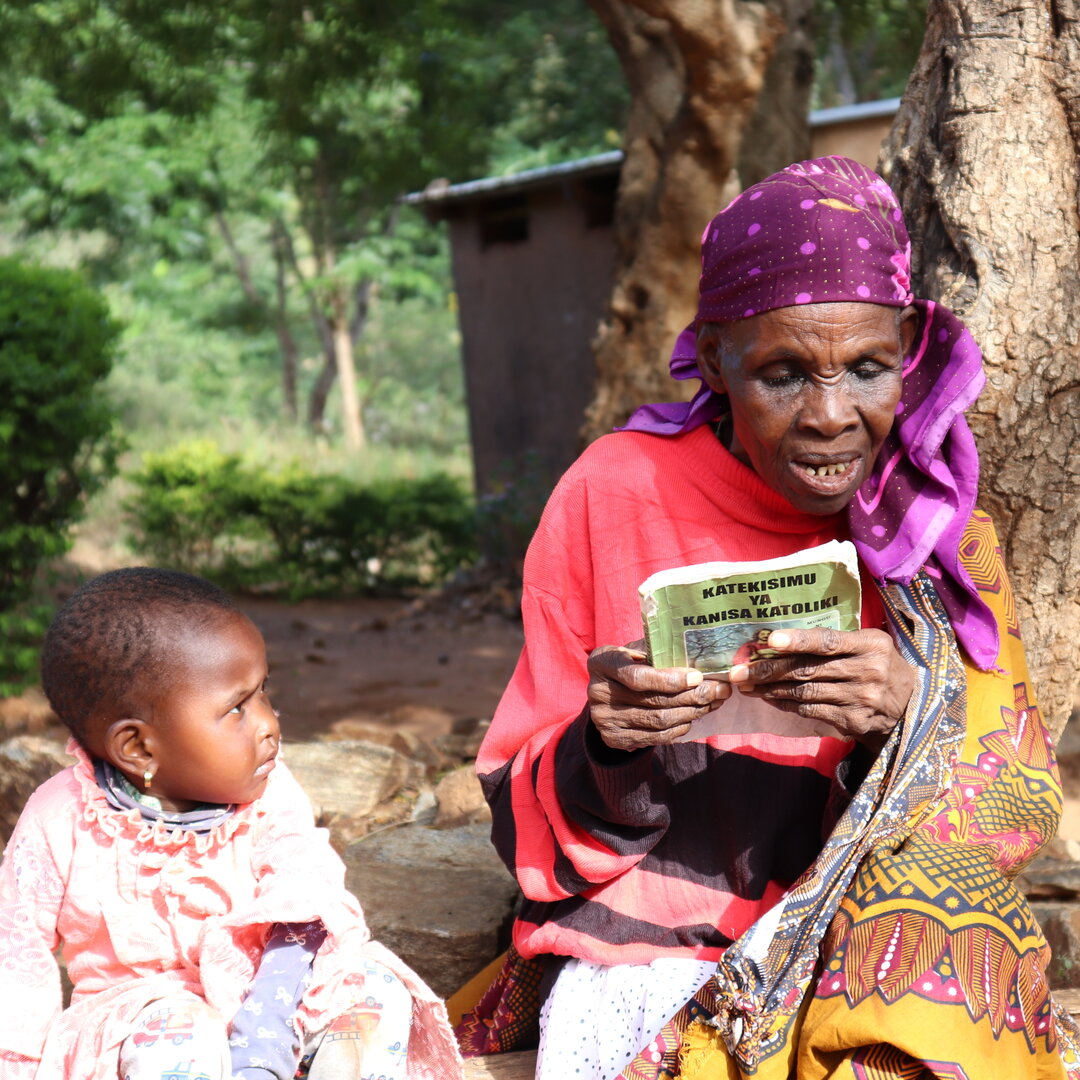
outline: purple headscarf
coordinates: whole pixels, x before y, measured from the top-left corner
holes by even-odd
[[[865,565],[879,582],[908,583],[923,566],[932,577],[958,639],[973,662],[984,671],[994,667],[999,645],[996,621],[959,560],[960,539],[976,502],[979,457],[963,414],[985,385],[980,351],[967,329],[948,309],[927,300],[915,300],[910,291],[910,243],[897,198],[884,180],[862,165],[844,157],[825,157],[794,164],[744,191],[713,219],[703,235],[699,309],[694,321],[677,339],[669,366],[674,379],[702,378],[696,359],[696,331],[702,322],[734,320],[801,303],[861,301],[897,307],[915,305],[921,316],[911,354],[905,358],[902,393],[896,420],[868,478],[847,508],[852,538]],[[710,422],[727,413],[726,398],[704,384],[690,402],[644,405],[632,415],[625,429],[672,435]]]

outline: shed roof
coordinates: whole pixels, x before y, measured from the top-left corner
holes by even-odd
[[[474,197],[522,191],[548,184],[555,180],[584,177],[616,171],[623,161],[623,151],[618,150],[502,176],[495,176],[451,185],[444,181],[434,181],[425,190],[404,195],[401,201],[408,204],[434,206],[466,201]],[[900,103],[900,97],[812,111],[809,116],[810,127],[819,127],[865,119],[871,119],[895,113]]]
[[[411,204],[449,203],[465,200],[475,196],[524,190],[533,187],[545,185],[554,180],[572,177],[580,177],[614,171],[621,165],[624,156],[623,151],[618,150],[502,176],[490,177],[452,185],[436,181],[425,190],[405,195],[400,201]]]

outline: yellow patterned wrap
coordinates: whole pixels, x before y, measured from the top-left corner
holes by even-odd
[[[976,512],[960,549],[965,566],[997,617],[1002,643],[996,672],[984,673],[962,662],[931,585],[925,578],[906,589],[891,585],[884,596],[899,648],[919,670],[919,685],[905,719],[813,868],[792,888],[780,920],[769,925],[767,943],[753,929],[729,950],[716,975],[683,1014],[678,1064],[651,1076],[679,1076],[680,1080],[837,1080],[1080,1080],[1080,1039],[1071,1018],[1053,1004],[1045,978],[1049,949],[1013,879],[1056,831],[1062,799],[1052,746],[1037,709],[1019,636],[1015,606],[991,521]],[[626,1069],[625,1077],[645,1076],[641,1058]]]

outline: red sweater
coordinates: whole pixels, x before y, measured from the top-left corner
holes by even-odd
[[[673,438],[626,431],[607,436],[590,446],[556,486],[526,557],[522,608],[526,644],[476,763],[493,811],[493,840],[527,898],[514,928],[514,943],[522,954],[559,953],[601,963],[644,963],[665,955],[714,959],[771,906],[816,856],[833,813],[827,807],[839,792],[836,777],[853,744],[833,738],[731,735],[622,754],[604,748],[584,711],[588,653],[601,644],[624,644],[642,637],[637,586],[654,571],[699,561],[776,558],[847,534],[844,515],[823,517],[800,513],[728,453],[707,426]],[[864,594],[864,624],[881,624],[881,604],[871,587]]]

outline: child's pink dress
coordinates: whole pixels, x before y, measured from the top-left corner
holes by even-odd
[[[226,1020],[233,1018],[253,977],[269,925],[322,920],[329,934],[315,959],[312,981],[296,1017],[302,1030],[318,1031],[362,997],[362,957],[375,958],[400,977],[414,997],[408,1080],[450,1080],[461,1075],[461,1065],[443,1004],[409,968],[369,936],[358,902],[344,888],[344,865],[328,843],[327,830],[315,828],[307,797],[279,759],[262,797],[203,835],[141,820],[138,811],[112,810],[94,779],[92,763],[73,742],[68,748],[78,762],[43,784],[27,802],[0,865],[0,1073],[9,1080],[116,1080],[118,1051],[137,1014],[152,1001],[183,988],[199,994]],[[61,1013],[60,973],[52,952],[61,944],[74,991],[69,1008]]]

